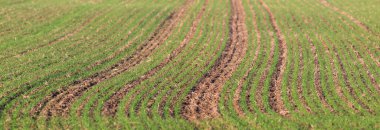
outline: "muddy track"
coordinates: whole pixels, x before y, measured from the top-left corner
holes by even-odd
[[[156,98],[161,92],[162,89],[161,89],[157,92],[156,92],[154,96],[149,99],[151,101],[147,102],[149,103],[147,107],[148,112],[148,116],[151,117],[153,116],[152,108],[155,103],[158,102],[158,107],[158,113],[162,116],[164,112],[163,111],[165,104],[160,104],[163,102],[167,103],[166,102],[168,94],[164,94],[166,95],[161,99],[163,101],[159,102],[157,100],[157,98]],[[187,40],[184,40],[183,43],[188,43],[191,38],[195,36],[193,36],[195,32],[197,27],[200,22],[209,2],[206,0],[202,8],[202,9],[197,16],[196,19],[193,23],[193,25],[191,29],[191,32],[188,33],[187,36],[192,35],[191,37],[186,37]],[[197,42],[199,40],[203,33],[203,28],[200,28],[200,30],[197,37],[195,38]],[[171,86],[169,90],[170,94],[173,89],[176,89],[175,86]],[[178,76],[183,72],[181,72],[176,75]],[[195,47],[193,46],[189,47],[191,48]],[[170,79],[173,80],[175,79]],[[166,86],[168,85],[163,85]],[[187,68],[186,66],[185,68]],[[183,69],[182,71],[184,71]],[[166,93],[168,93],[167,91]],[[188,42],[185,42],[186,41]]]
[[[287,115],[288,113],[281,98],[281,85],[285,68],[286,68],[287,54],[287,47],[286,43],[285,38],[282,34],[280,29],[277,24],[276,21],[274,14],[272,13],[270,9],[263,0],[260,0],[261,5],[262,5],[269,15],[270,17],[271,24],[275,31],[279,42],[280,54],[279,60],[276,66],[275,72],[273,73],[270,84],[269,101],[271,108],[281,115]]]
[[[182,86],[181,87],[175,96],[173,96],[173,98],[170,104],[169,108],[169,112],[172,117],[174,117],[176,113],[175,112],[175,108],[177,103],[182,101],[179,100],[183,100],[179,97],[184,94],[187,86],[186,85],[188,84],[186,84]],[[222,35],[217,48],[213,53],[212,51],[212,57],[211,55],[204,66],[205,67],[209,66],[212,60],[213,59],[215,58],[217,54],[221,49],[224,41],[225,41],[224,36],[225,38],[225,33],[222,32],[227,28],[226,26],[226,22],[224,20],[222,24],[223,25],[222,29],[223,31],[219,31],[223,34]],[[209,43],[211,39],[209,39],[206,43],[210,44]],[[203,52],[205,52],[203,47],[202,53]],[[221,34],[220,33],[216,35],[218,36],[217,37]],[[196,80],[194,77],[192,80]],[[204,47],[206,47],[205,45]],[[208,53],[207,51],[206,53]]]
[[[263,95],[265,79],[268,77],[270,68],[272,66],[274,57],[275,45],[275,40],[273,32],[267,24],[268,23],[266,19],[266,18],[263,19],[264,25],[265,25],[270,38],[270,51],[269,58],[266,62],[266,66],[267,65],[263,72],[262,76],[261,76],[257,87],[255,93],[255,100],[258,107],[262,113],[267,113],[263,100]],[[261,12],[263,16],[266,16],[265,11],[259,6]],[[253,108],[250,108],[251,104],[249,107],[249,108],[252,113]],[[248,90],[249,93],[251,90],[251,87],[249,87]],[[260,68],[262,63],[260,63],[258,68]],[[250,94],[246,97],[248,98],[252,94],[248,93]],[[265,56],[265,52],[263,56],[264,58]],[[254,75],[256,75],[255,73]]]
[[[171,85],[170,89],[165,94],[162,98],[158,105],[159,106],[158,111],[160,116],[162,117],[166,116],[164,114],[164,107],[168,104],[166,104],[169,97],[173,92],[173,90],[179,89],[180,90],[184,89],[183,87],[187,87],[185,86],[190,82],[194,80],[194,78],[191,78],[193,79],[187,81],[183,86],[182,84],[182,87],[180,87],[176,85]],[[180,69],[182,70],[178,71],[179,72],[172,77],[179,77],[182,73],[182,75],[185,74],[185,75],[188,74],[184,72],[185,70],[186,69]],[[182,68],[192,69],[194,69],[189,67],[191,67],[190,64],[185,66]],[[175,112],[170,110],[170,116],[174,117],[174,113],[172,112]],[[197,39],[201,36],[202,30],[201,31],[201,32]],[[197,59],[195,58],[190,61],[194,61]],[[172,79],[174,78],[170,79],[171,80],[175,81],[177,79]],[[149,113],[147,114],[151,114],[153,113]],[[202,49],[201,53],[203,51]],[[177,97],[172,97],[175,98]],[[147,108],[150,109],[152,108]],[[174,108],[173,109],[174,111]]]
[[[312,48],[310,48],[314,56],[314,66],[315,70],[314,75],[314,85],[317,92],[317,95],[321,101],[322,105],[326,108],[328,108],[332,113],[334,110],[330,104],[327,101],[325,97],[325,95],[322,89],[321,82],[321,74],[319,66],[318,55],[316,51],[316,48],[313,42],[308,35],[307,33],[306,36],[306,37],[311,47]]]
[[[340,9],[332,5],[326,0],[319,0],[321,4],[329,8],[330,8],[336,12],[348,18],[358,26],[363,29],[369,32],[372,32],[372,30],[370,30],[370,28],[363,23],[357,19],[355,18],[351,15],[344,11],[343,11]]]
[[[249,75],[249,74],[252,70],[253,69],[259,54],[259,52],[261,48],[261,33],[259,29],[258,29],[256,12],[254,10],[252,6],[252,4],[248,4],[250,5],[250,10],[252,14],[253,23],[254,31],[256,34],[256,39],[257,45],[253,59],[253,61],[248,69],[245,73],[242,79],[239,81],[237,89],[235,91],[233,99],[233,106],[235,110],[239,116],[244,116],[244,113],[239,104],[240,104],[240,101],[242,89],[244,83],[247,79]]]
[[[166,116],[164,114],[165,108],[163,107],[167,106],[167,101],[170,95],[172,95],[173,91],[173,90],[180,89],[178,90],[186,89],[182,87],[187,87],[189,83],[195,79],[195,77],[193,77],[193,78],[189,80],[183,85],[179,88],[179,86],[175,85],[171,85],[170,89],[164,95],[161,100],[158,104],[158,112],[161,117],[162,117]],[[187,69],[191,70],[191,64],[187,64],[189,65],[184,66],[185,69],[181,69],[174,77],[176,78],[170,80],[172,80],[175,81],[178,76],[179,78],[181,74],[183,74],[188,75],[183,72]],[[203,34],[203,28],[200,28],[200,31],[197,36],[196,41],[200,41],[198,40],[201,39],[201,38]],[[205,47],[207,46],[203,46],[200,51],[200,55],[202,53],[205,53]],[[170,110],[169,111],[170,116],[174,117],[174,111]],[[189,61],[196,61],[197,57],[194,57],[194,58]],[[209,43],[211,39],[210,37],[205,43]],[[197,44],[193,45],[189,48],[194,48]],[[200,66],[195,66],[198,67]],[[170,108],[170,105],[169,106]]]
[[[168,57],[157,66],[136,80],[132,81],[131,83],[127,85],[119,91],[114,94],[105,104],[103,108],[102,113],[105,115],[109,115],[113,116],[116,113],[120,100],[123,99],[129,90],[144,81],[148,79],[155,74],[164,67],[175,58],[178,54],[182,52],[182,51],[190,41],[193,37],[202,18],[204,12],[205,12],[208,1],[206,1],[201,10],[198,14],[192,25],[190,30],[187,34],[184,40],[180,43],[179,47],[174,50]]]
[[[182,111],[182,115],[187,119],[192,120],[197,119],[212,118],[220,116],[218,110],[219,95],[225,82],[230,78],[237,68],[241,62],[245,55],[247,48],[247,32],[245,24],[245,14],[243,6],[241,1],[235,0],[231,0],[232,8],[232,17],[230,23],[230,39],[226,46],[224,51],[210,71],[201,78],[199,84],[193,88],[193,91],[188,95],[186,100],[183,105]]]
[[[261,48],[261,34],[257,24],[257,18],[256,13],[253,8],[251,2],[249,5],[249,8],[252,14],[253,23],[254,31],[256,34],[256,39],[257,45],[253,59],[251,64],[247,71],[245,73],[243,77],[243,78],[240,79],[237,89],[235,91],[233,99],[233,106],[235,110],[239,116],[244,116],[244,113],[239,104],[240,102],[241,94],[244,82],[246,81],[255,64],[258,56],[259,56],[259,52]],[[250,92],[245,92],[248,93]]]
[[[160,26],[151,37],[141,46],[138,49],[135,53],[128,57],[120,61],[116,64],[109,68],[105,70],[95,74],[83,80],[77,81],[70,86],[66,88],[57,91],[48,96],[42,101],[32,110],[32,114],[39,114],[45,106],[44,115],[49,116],[53,113],[57,115],[62,115],[63,111],[67,111],[68,107],[74,99],[82,95],[85,91],[93,86],[98,84],[106,80],[114,77],[128,70],[138,64],[147,57],[160,45],[168,38],[178,23],[183,17],[188,8],[192,1],[189,0],[181,7],[175,12],[170,15]]]

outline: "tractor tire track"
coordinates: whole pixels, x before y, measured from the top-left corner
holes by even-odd
[[[178,89],[178,86],[176,85],[171,85],[170,89],[163,96],[161,102],[158,103],[158,112],[161,117],[164,117],[164,107],[168,104],[166,104],[169,97],[173,92],[173,90]],[[170,79],[172,80],[176,80],[175,78],[180,77],[181,74],[183,74],[187,75],[188,73],[185,74],[184,72],[187,69],[194,69],[196,68],[191,68],[191,64],[189,64],[182,68],[186,68],[186,69],[182,69],[177,73],[174,79]],[[199,41],[199,39],[201,39],[203,32],[203,28],[202,28],[199,33],[196,39],[198,39],[195,41]],[[192,78],[186,82],[185,83],[183,86],[187,86],[187,84],[195,79],[196,78],[194,77]],[[200,54],[205,52],[205,47],[207,46],[203,46],[200,51]],[[174,117],[174,113],[171,113],[174,111],[170,111],[170,116]],[[209,43],[211,39],[210,37],[205,43]],[[197,57],[194,57],[191,61],[196,61]],[[190,47],[193,48],[194,48],[194,45]],[[198,67],[200,66],[196,66],[194,67]],[[183,89],[185,88],[181,88],[181,90]],[[170,108],[170,105],[169,106]]]
[[[252,14],[253,23],[254,31],[256,34],[256,39],[257,45],[253,59],[253,61],[250,66],[249,68],[244,75],[242,79],[239,81],[237,89],[235,91],[233,99],[233,106],[235,110],[239,116],[244,116],[244,113],[242,109],[239,104],[240,104],[240,101],[242,89],[244,83],[247,79],[249,75],[249,74],[252,70],[253,69],[259,54],[259,52],[261,48],[261,33],[259,29],[258,29],[256,12],[254,10],[251,3],[249,5],[250,10]]]
[[[135,80],[128,84],[123,88],[119,91],[114,94],[105,104],[103,108],[103,112],[101,112],[105,115],[109,115],[113,116],[116,113],[120,100],[123,99],[129,90],[144,81],[148,79],[155,74],[156,74],[156,72],[160,70],[173,60],[178,54],[182,52],[182,51],[190,41],[193,37],[202,18],[204,12],[205,12],[208,1],[205,1],[205,3],[194,21],[190,30],[183,41],[180,43],[179,47],[174,50],[166,59],[157,66],[139,78],[140,79]],[[137,111],[139,108],[138,106]]]
[[[257,87],[255,93],[255,97],[256,103],[258,107],[262,113],[267,113],[267,111],[264,104],[263,99],[264,84],[269,74],[270,67],[273,65],[274,54],[275,48],[275,40],[273,30],[272,32],[267,24],[268,23],[265,17],[263,20],[264,24],[266,27],[268,34],[270,38],[270,51],[269,58],[266,62],[267,65],[263,72],[262,76],[261,76]],[[260,9],[263,16],[267,16],[265,15],[265,11],[259,5],[259,9]],[[252,113],[253,109],[253,108],[250,107],[252,105],[249,105],[250,112],[251,111]],[[251,91],[251,86],[249,89],[248,87],[248,91],[247,93]],[[249,98],[251,94],[249,93],[247,97],[247,99]],[[262,63],[260,63],[258,68],[260,68]],[[247,104],[251,104],[249,103],[251,102],[247,103]],[[257,75],[255,74],[254,74],[255,76]],[[264,56],[265,58],[265,55]]]
[[[181,98],[180,98],[184,93],[186,89],[186,84],[182,86],[181,87],[175,96],[173,96],[173,98],[170,104],[169,108],[169,112],[172,117],[176,116],[175,115],[175,108],[177,103],[180,102]],[[216,50],[213,53],[207,61],[207,63],[203,66],[209,66],[212,60],[217,54],[221,49],[224,41],[225,41],[224,36],[225,38],[225,33],[222,33],[222,35],[219,43]],[[222,26],[223,24],[222,31],[220,31],[218,32],[223,32],[225,29],[226,31],[226,23],[227,22],[223,21]],[[193,78],[192,80],[197,80]],[[218,37],[220,34],[217,35],[217,36]],[[206,42],[208,43],[211,41]],[[224,17],[226,17],[225,15]]]
[[[83,92],[92,87],[106,80],[114,77],[128,70],[138,64],[144,59],[150,55],[153,51],[155,49],[165,41],[169,36],[174,28],[184,15],[192,1],[188,0],[185,4],[176,11],[169,16],[160,26],[155,32],[150,39],[149,39],[141,46],[138,49],[135,53],[128,57],[120,61],[116,64],[109,68],[105,70],[95,74],[85,79],[80,81],[76,81],[73,85],[69,86],[66,90],[62,89],[55,92],[48,96],[35,107],[32,111],[32,113],[38,115],[45,106],[44,115],[51,116],[51,113],[54,113],[58,115],[62,115],[63,111],[67,110],[68,106],[76,97],[81,96]],[[62,102],[57,105],[53,105],[59,103],[60,100]],[[64,100],[61,99],[64,98]]]
[[[214,65],[211,70],[201,79],[198,85],[194,87],[192,92],[188,96],[186,100],[182,109],[182,114],[185,118],[189,120],[210,118],[214,118],[219,116],[218,108],[219,96],[221,90],[226,80],[230,78],[237,68],[241,62],[245,55],[247,48],[247,32],[245,24],[245,14],[243,6],[241,1],[235,0],[231,0],[232,8],[232,17],[230,23],[230,40],[227,45],[222,55]]]
[[[269,15],[270,17],[271,24],[275,31],[279,42],[280,54],[279,60],[276,66],[276,70],[272,76],[270,84],[271,84],[270,88],[269,101],[270,105],[275,111],[281,115],[285,116],[289,113],[286,109],[282,100],[281,95],[281,85],[285,68],[286,68],[287,54],[287,44],[285,40],[285,38],[282,34],[280,29],[277,24],[274,15],[271,11],[270,9],[263,0],[260,0],[261,5],[262,5]]]

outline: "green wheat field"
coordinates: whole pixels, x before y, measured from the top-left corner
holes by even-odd
[[[380,129],[380,0],[0,0],[0,129],[192,129]]]

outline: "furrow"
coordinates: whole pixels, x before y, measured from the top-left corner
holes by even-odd
[[[180,102],[181,98],[180,98],[185,92],[187,86],[185,85],[183,85],[175,95],[172,100],[169,107],[169,112],[171,116],[175,116],[176,112],[175,114],[175,108],[177,103]],[[213,53],[207,61],[205,65],[205,66],[209,66],[210,65],[210,61],[212,61],[212,60],[217,54],[221,49],[224,41],[225,41],[224,36],[225,38],[225,34],[223,32],[219,43],[217,48]],[[226,30],[226,23],[227,22],[223,21],[223,25],[222,29],[223,31]],[[221,34],[216,35],[218,36]],[[210,41],[206,42],[209,43],[209,42]],[[195,80],[194,77],[193,80]]]
[[[50,116],[52,112],[58,115],[62,115],[65,110],[66,112],[68,107],[71,103],[76,98],[80,96],[88,89],[106,80],[114,77],[126,71],[140,63],[140,62],[153,53],[153,51],[160,45],[169,37],[173,30],[182,18],[189,7],[192,1],[188,0],[187,2],[176,11],[169,16],[160,26],[151,37],[141,46],[136,50],[134,54],[120,61],[116,64],[109,68],[105,70],[95,74],[83,80],[76,81],[73,85],[69,86],[67,90],[59,90],[48,96],[35,107],[32,111],[33,114],[39,114],[42,109],[46,106],[45,110],[44,115]],[[56,101],[61,101],[61,104],[54,105]],[[64,100],[61,99],[64,97]]]
[[[257,22],[257,18],[256,13],[253,9],[252,4],[250,4],[249,7],[252,14],[253,23],[254,31],[256,34],[256,38],[257,46],[255,52],[255,54],[253,58],[253,63],[252,61],[251,65],[247,71],[244,75],[242,79],[239,81],[237,89],[236,89],[234,94],[233,105],[235,110],[238,114],[240,116],[244,116],[244,113],[239,104],[240,102],[241,95],[242,89],[244,83],[247,79],[249,75],[249,74],[252,70],[254,67],[255,62],[256,64],[257,57],[258,57],[261,45],[261,34],[259,28],[258,30]]]
[[[247,79],[250,73],[254,67],[254,64],[258,61],[256,61],[259,54],[259,52],[261,48],[261,33],[259,29],[258,29],[256,12],[254,10],[252,6],[252,4],[250,4],[249,7],[252,14],[254,31],[256,33],[256,37],[257,47],[255,51],[255,54],[253,58],[253,62],[251,64],[249,68],[244,75],[242,79],[239,81],[237,89],[235,91],[233,99],[233,106],[235,110],[238,114],[240,116],[244,116],[244,113],[239,104],[240,104],[240,101],[242,89],[244,83]]]
[[[281,85],[285,68],[286,68],[287,54],[287,45],[285,39],[285,38],[281,32],[281,31],[276,22],[275,16],[267,5],[263,0],[260,0],[260,2],[265,9],[269,15],[272,26],[276,32],[277,37],[278,39],[280,51],[280,55],[278,63],[277,63],[275,71],[271,78],[270,87],[269,102],[271,107],[277,112],[281,115],[285,115],[284,116],[288,114],[288,112],[285,107],[281,97]]]
[[[123,99],[129,90],[144,81],[148,79],[155,74],[156,74],[156,72],[160,70],[173,60],[178,54],[182,52],[182,51],[190,41],[193,37],[202,18],[204,12],[205,12],[208,1],[206,1],[201,10],[194,21],[189,32],[187,34],[184,40],[180,43],[179,47],[174,50],[168,57],[157,66],[142,76],[138,79],[128,84],[123,88],[119,91],[114,94],[105,104],[103,108],[103,112],[101,112],[105,115],[113,115],[116,113],[120,100]]]
[[[237,68],[241,62],[246,52],[247,46],[247,32],[245,24],[245,13],[241,1],[235,0],[231,0],[232,8],[232,17],[230,23],[230,39],[222,55],[214,65],[211,70],[201,78],[199,84],[193,88],[193,90],[188,96],[186,100],[182,109],[182,114],[185,118],[189,120],[209,118],[214,118],[219,116],[218,107],[220,92],[226,80],[230,78]]]

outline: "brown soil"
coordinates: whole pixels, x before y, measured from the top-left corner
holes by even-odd
[[[72,85],[65,90],[59,90],[48,96],[33,109],[31,113],[38,114],[45,106],[44,115],[49,116],[53,113],[56,115],[61,115],[68,112],[69,105],[78,97],[82,95],[85,91],[93,86],[98,84],[106,80],[114,77],[128,70],[138,64],[144,59],[154,52],[152,51],[163,43],[170,35],[175,27],[179,22],[184,15],[189,6],[192,1],[189,0],[181,7],[175,12],[170,15],[160,26],[149,40],[141,46],[138,49],[135,53],[119,62],[111,67],[105,70],[95,74],[83,80],[77,81]]]
[[[276,66],[276,70],[272,76],[270,84],[271,84],[270,89],[269,102],[271,107],[277,112],[281,115],[287,115],[288,113],[281,98],[281,85],[285,68],[286,68],[287,52],[287,47],[286,43],[285,38],[282,34],[281,31],[276,22],[276,20],[273,14],[270,10],[270,9],[263,0],[260,0],[260,2],[269,15],[272,26],[274,29],[276,33],[279,42],[280,54],[279,60]]]
[[[256,41],[258,46],[256,47],[255,54],[253,58],[253,61],[241,80],[239,81],[237,89],[235,91],[233,99],[233,106],[235,110],[238,114],[240,116],[244,116],[244,113],[239,105],[241,96],[240,95],[242,91],[242,88],[244,83],[247,79],[250,73],[254,67],[254,65],[259,54],[259,52],[261,48],[261,34],[258,28],[257,22],[257,18],[256,13],[253,8],[251,3],[250,5],[250,10],[252,14],[253,22],[254,31],[256,34]]]
[[[182,101],[178,101],[183,99],[180,99],[180,96],[184,94],[184,90],[186,90],[186,84],[180,88],[176,95],[177,96],[174,96],[171,102],[169,107],[169,111],[170,115],[174,117],[175,115],[175,108],[177,103]],[[219,43],[216,50],[212,52],[212,56],[210,56],[206,63],[202,68],[209,66],[212,60],[213,59],[215,58],[217,54],[221,49],[224,41],[225,41],[224,36],[225,38],[225,32],[224,34],[221,30],[217,36],[218,37],[222,32],[222,35]],[[226,23],[224,20],[222,26],[223,24],[222,30],[226,30]],[[201,52],[208,53],[210,53],[205,51],[204,52],[204,47],[203,49]],[[210,39],[205,43],[209,43],[211,39]],[[227,17],[227,15],[223,16],[226,17]],[[197,80],[195,79],[193,78],[193,80]],[[203,46],[205,47],[207,46]],[[206,55],[208,55],[207,53]]]
[[[134,81],[133,81],[124,88],[114,94],[105,104],[103,110],[103,114],[106,115],[113,115],[115,114],[117,110],[118,104],[120,101],[126,94],[129,90],[130,89],[139,84],[143,81],[150,78],[152,76],[158,71],[160,70],[175,58],[185,47],[190,41],[193,37],[202,18],[204,11],[205,13],[206,7],[208,2],[206,1],[202,9],[197,16],[195,21],[194,21],[190,30],[183,41],[181,43],[178,48],[177,48],[162,62],[157,66],[138,79]],[[139,107],[137,107],[138,111]]]
[[[245,14],[243,6],[241,1],[235,0],[231,0],[232,8],[232,16],[230,24],[230,40],[227,45],[222,55],[216,63],[208,73],[202,77],[198,85],[194,87],[192,92],[188,96],[186,100],[183,105],[182,111],[182,115],[187,119],[191,120],[198,119],[213,118],[219,116],[218,107],[219,95],[222,88],[225,82],[231,77],[233,73],[239,65],[244,57],[247,47],[247,33],[245,23]]]

